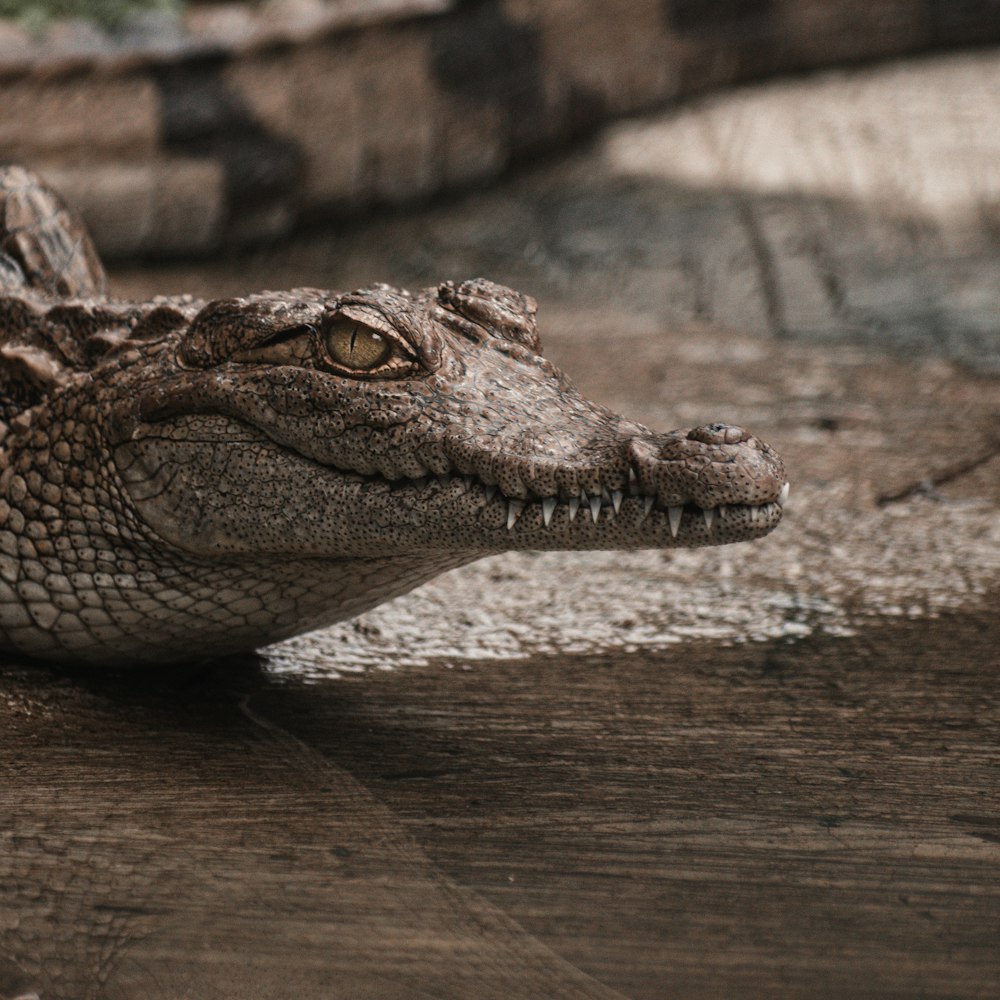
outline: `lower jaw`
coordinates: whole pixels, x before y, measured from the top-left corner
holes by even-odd
[[[447,494],[435,496],[435,502],[409,505],[400,495],[394,498],[395,515],[382,506],[376,509],[355,508],[353,516],[384,524],[384,538],[378,554],[465,553],[471,558],[511,550],[614,550],[692,548],[755,540],[768,535],[781,521],[783,510],[777,502],[759,505],[728,505],[706,511],[692,504],[671,510],[652,507],[647,511],[642,497],[625,498],[616,509],[614,504],[603,505],[599,510],[580,504],[573,513],[567,503],[546,509],[540,501],[510,502],[498,495],[488,502],[481,496]],[[341,557],[372,558],[374,551],[348,548],[340,552]]]
[[[670,508],[647,507],[642,498],[625,498],[616,508],[612,503],[597,509],[578,507],[574,514],[566,504],[559,504],[547,512],[540,502],[498,502],[481,510],[480,522],[492,529],[498,548],[576,549],[581,548],[608,549],[698,547],[753,540],[766,536],[780,523],[784,511],[777,501],[760,505],[730,505],[704,509],[692,504]]]

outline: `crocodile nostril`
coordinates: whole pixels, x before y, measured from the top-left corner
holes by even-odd
[[[750,433],[742,428],[724,423],[715,423],[694,428],[688,432],[687,438],[704,444],[715,445],[726,444],[730,445],[744,442],[750,439]]]

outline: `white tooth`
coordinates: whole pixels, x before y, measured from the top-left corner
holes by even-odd
[[[507,517],[507,529],[512,530],[525,505],[522,501],[513,499],[509,501]]]
[[[683,510],[682,506],[668,506],[668,515],[671,533],[675,539],[678,534],[681,522]]]
[[[556,497],[548,497],[542,500],[542,507],[543,519],[545,527],[548,527],[551,521],[557,502]]]
[[[777,500],[777,503],[782,506],[787,502],[789,496],[790,484],[786,481],[782,487]]]
[[[600,514],[601,506],[601,496],[596,494],[590,498],[589,503],[593,522],[596,523]]]
[[[749,510],[750,512],[750,519],[751,523],[756,523],[758,519],[760,508],[756,506],[750,506]]]
[[[728,510],[727,506],[723,505],[719,505],[716,509],[719,517],[724,518],[727,516]]]
[[[637,494],[639,486],[639,481],[634,469],[630,465],[629,470],[629,476],[628,487],[630,494]]]
[[[648,495],[644,497],[644,517],[648,516],[653,507],[655,500],[653,496]]]
[[[462,477],[463,482],[467,491],[471,489],[473,484],[473,479],[471,475],[467,475]]]
[[[487,502],[491,501],[496,494],[497,490],[497,485],[487,485],[485,488],[485,493]]]
[[[569,521],[573,522],[578,510],[580,502],[579,498],[574,497],[568,501]]]
[[[710,508],[701,510],[707,531],[711,532],[713,528],[715,517],[715,510]]]
[[[612,492],[612,501],[614,510],[616,514],[619,513],[623,498],[623,492],[620,490],[616,490]]]

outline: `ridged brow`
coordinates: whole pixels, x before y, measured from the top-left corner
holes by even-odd
[[[221,363],[243,352],[289,337],[298,336],[310,327],[318,327],[323,315],[324,303],[320,301],[277,297],[263,297],[247,299],[227,299],[210,301],[195,317],[179,348],[178,356],[183,365],[205,368]]]

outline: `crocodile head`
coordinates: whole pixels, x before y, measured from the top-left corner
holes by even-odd
[[[304,289],[146,312],[103,363],[59,389],[31,423],[31,433],[47,450],[42,479],[65,478],[52,464],[57,436],[80,435],[81,416],[91,425],[80,454],[91,471],[77,486],[75,508],[59,516],[78,537],[63,549],[74,586],[115,592],[117,604],[100,601],[99,628],[49,629],[50,651],[22,636],[16,644],[30,652],[101,659],[176,658],[191,654],[190,637],[208,654],[252,647],[354,615],[450,567],[502,550],[702,546],[762,537],[778,525],[786,486],[782,462],[770,448],[743,430],[722,423],[659,434],[590,402],[541,354],[532,299],[482,279],[411,294],[384,286],[343,296]],[[81,562],[80,549],[105,555],[105,566]]]
[[[212,302],[199,312],[163,367],[138,372],[117,422],[116,461],[142,519],[172,546],[201,557],[272,556],[370,558],[374,556],[448,552],[460,560],[508,549],[576,549],[699,546],[761,537],[779,523],[785,475],[782,463],[770,448],[740,428],[717,424],[659,435],[584,398],[561,372],[541,356],[532,299],[482,279],[412,295],[386,287],[335,297],[308,292]]]

